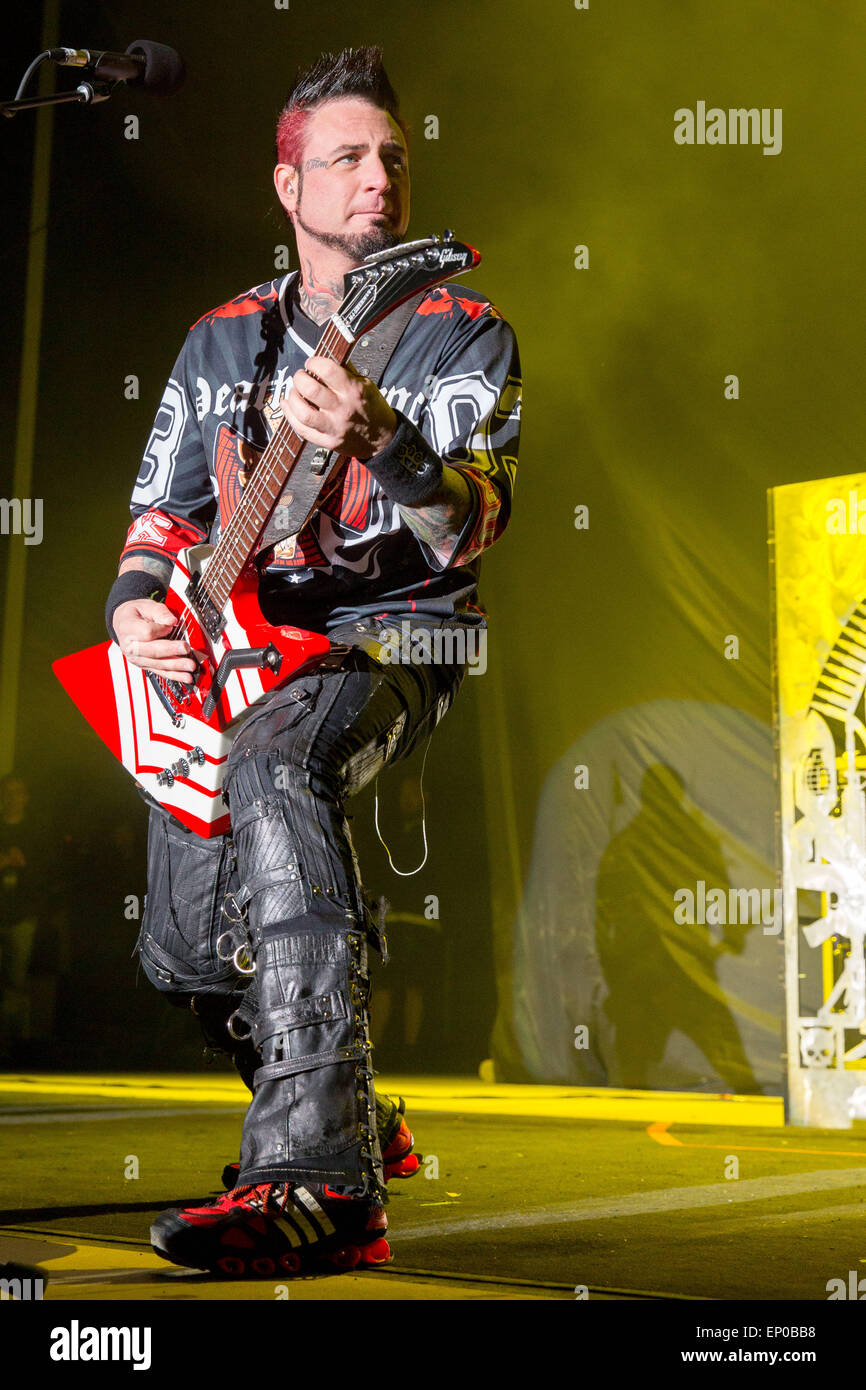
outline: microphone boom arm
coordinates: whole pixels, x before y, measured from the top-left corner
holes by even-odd
[[[0,104],[0,112],[7,117],[13,117],[18,111],[73,102],[88,105],[107,100],[120,82],[158,94],[171,95],[182,83],[185,72],[183,60],[175,50],[149,41],[139,40],[131,44],[125,55],[86,49],[53,48],[40,53],[29,65],[21,81],[13,101]],[[65,66],[90,69],[90,80],[83,81],[73,90],[41,96],[24,97],[25,90],[39,67],[48,60]]]

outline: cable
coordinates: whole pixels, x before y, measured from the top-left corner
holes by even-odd
[[[424,847],[424,856],[420,864],[414,869],[410,871],[402,871],[395,866],[389,849],[381,835],[378,818],[378,774],[374,784],[374,819],[377,836],[385,849],[388,856],[390,866],[395,874],[404,877],[415,876],[424,866],[428,857],[428,847],[426,833],[426,820],[425,816],[426,806],[423,790],[423,778],[433,730],[428,735],[419,781],[419,790],[421,795],[422,809],[422,835]]]
[[[16,101],[21,100],[31,77],[43,61],[47,60],[50,55],[50,50],[46,50],[35,58],[28,67],[20,83],[14,99]]]

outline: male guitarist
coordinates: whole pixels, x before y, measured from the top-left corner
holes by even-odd
[[[382,657],[386,632],[411,627],[413,652],[417,632],[446,626],[465,633],[487,625],[477,601],[478,556],[502,534],[509,517],[519,429],[520,371],[514,334],[494,307],[463,284],[433,289],[418,303],[378,385],[315,351],[324,326],[342,304],[344,273],[403,240],[410,219],[407,132],[377,47],[325,55],[296,81],[277,126],[276,191],[295,234],[301,270],[242,293],[192,326],[165,391],[132,498],[133,521],[107,608],[109,632],[131,663],[189,685],[203,656],[168,636],[176,620],[163,602],[177,551],[219,534],[281,413],[302,439],[348,460],[299,534],[268,536],[258,559],[261,605],[268,620],[327,634],[333,646],[318,666],[274,690],[244,723],[231,751],[225,783],[232,836],[200,839],[154,804],[149,830],[147,906],[138,945],[143,966],[157,988],[198,1015],[209,1041],[230,1051],[252,1091],[233,1188],[216,1202],[161,1214],[151,1232],[156,1251],[176,1263],[237,1276],[386,1260],[384,1180],[412,1144],[398,1107],[374,1092],[369,1040],[367,944],[382,944],[364,896],[343,804],[385,765],[405,756],[431,733],[455,696],[466,671],[465,657],[440,664]]]

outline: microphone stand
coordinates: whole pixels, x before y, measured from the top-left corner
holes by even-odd
[[[47,50],[37,56],[29,66],[22,79],[14,100],[0,104],[0,113],[9,118],[13,117],[19,111],[47,106],[74,103],[91,105],[108,99],[118,83],[101,81],[81,82],[74,90],[41,96],[23,97],[24,91],[33,75],[44,61],[50,57],[50,52]]]
[[[15,448],[12,483],[14,498],[31,497],[35,431],[40,377],[39,370],[47,240],[53,113],[49,110],[37,110],[33,160],[33,187],[29,228]],[[23,542],[9,543],[0,625],[0,775],[12,768],[15,754],[24,627],[23,623],[27,549]],[[41,38],[45,49],[29,64],[13,100],[0,104],[0,113],[11,118],[22,110],[74,103],[89,105],[107,100],[119,82],[109,75],[101,79],[97,66],[90,81],[82,81],[75,90],[47,94],[49,75],[44,63],[58,61],[50,45],[56,43],[61,0],[43,0]],[[25,96],[30,80],[40,67],[40,95]],[[182,77],[182,61],[175,55],[180,71]]]
[[[33,97],[0,104],[0,113],[11,118],[19,111],[46,106],[74,103],[92,104],[109,99],[115,84],[82,82],[75,90],[41,97]]]
[[[40,378],[40,358],[49,198],[53,111],[37,111],[34,138],[32,188],[22,322],[21,352],[12,484],[12,495],[21,499],[32,496],[34,446]],[[9,544],[4,588],[0,648],[0,774],[13,768],[18,740],[19,710],[24,628],[27,546],[19,540]],[[50,75],[43,65],[56,38],[59,16],[59,0],[43,0],[41,39],[45,50],[29,64],[13,101],[0,108],[10,117],[27,107],[96,99],[79,90],[53,97],[44,92]],[[30,79],[41,66],[40,97],[24,97]]]

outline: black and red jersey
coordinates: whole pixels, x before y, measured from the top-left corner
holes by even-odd
[[[477,593],[480,554],[501,535],[509,519],[517,460],[521,394],[520,364],[514,332],[488,300],[461,284],[431,290],[414,313],[386,369],[380,388],[391,407],[410,419],[447,466],[460,469],[469,484],[474,504],[447,564],[414,534],[363,463],[352,458],[331,484],[304,530],[261,556],[260,602],[268,618],[324,632],[356,620],[411,617],[423,623],[483,626],[486,618]],[[210,539],[213,543],[238,503],[243,485],[269,439],[294,374],[314,352],[323,329],[304,316],[293,293],[297,272],[252,289],[203,316],[190,330],[163,395],[132,496],[132,521],[122,558],[143,553],[173,558],[181,548]]]

